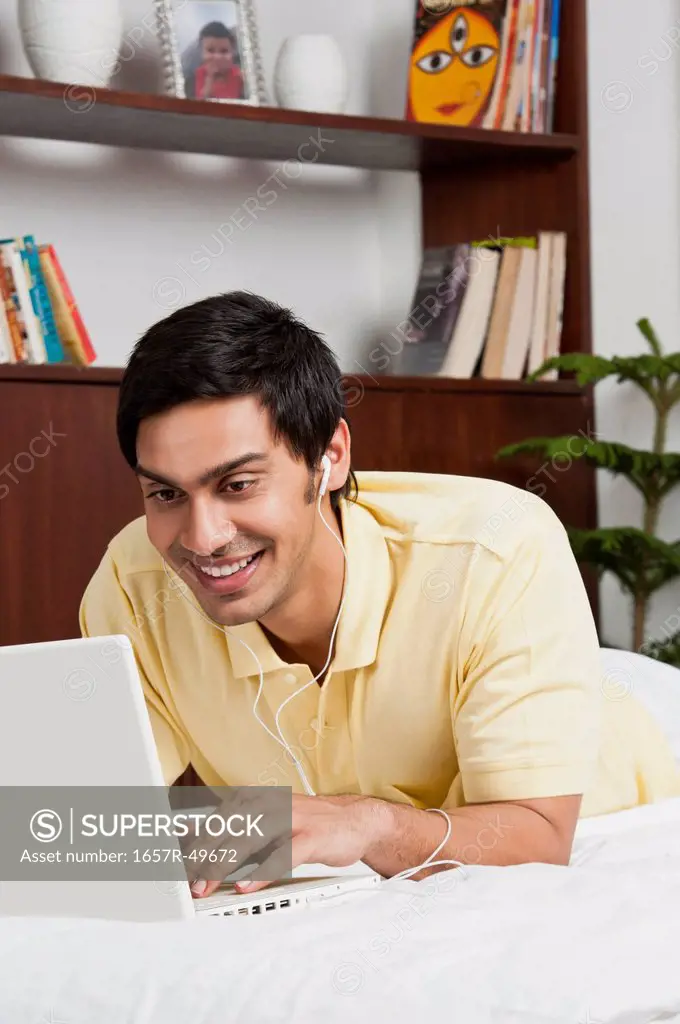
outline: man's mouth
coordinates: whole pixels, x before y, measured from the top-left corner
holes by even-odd
[[[226,559],[213,562],[205,566],[199,566],[192,562],[191,569],[196,579],[203,588],[210,593],[219,595],[232,594],[240,590],[249,582],[259,565],[264,551],[260,551],[237,560],[230,560]]]
[[[447,104],[443,104],[437,107],[438,112],[445,116],[450,116],[454,114],[466,104],[460,103],[449,103]]]

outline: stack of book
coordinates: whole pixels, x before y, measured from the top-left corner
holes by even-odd
[[[518,380],[538,369],[546,359],[560,354],[566,271],[566,235],[561,232],[541,232],[535,237],[507,238],[425,250],[412,313],[392,336],[401,344],[385,346],[394,357],[383,368],[393,373],[408,376],[435,375],[450,377]],[[554,379],[557,373],[550,369],[543,378]]]
[[[415,27],[410,66],[406,118],[417,121],[530,133],[553,132],[562,0],[417,0]]]
[[[0,363],[23,364],[68,363],[87,367],[95,360],[96,354],[53,245],[37,245],[32,235],[0,240]]]
[[[482,124],[483,128],[543,133],[553,131],[556,83],[558,61],[561,0],[506,0],[502,28],[498,67],[491,96]]]

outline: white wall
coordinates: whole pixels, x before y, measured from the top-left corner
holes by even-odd
[[[139,334],[173,307],[234,287],[256,291],[293,308],[329,341],[346,367],[365,346],[366,325],[374,322],[380,302],[375,176],[359,170],[307,166],[298,180],[289,179],[273,164],[34,141],[0,139],[0,221],[2,236],[29,233],[56,245],[98,352],[98,366],[121,366]],[[284,36],[300,32],[331,31],[344,50],[351,72],[350,113],[364,113],[369,107],[370,6],[359,0],[343,0],[342,4],[309,0],[258,0],[261,43],[269,89],[276,55]],[[145,30],[133,58],[126,62],[116,83],[123,88],[160,91],[160,65],[154,33]],[[16,18],[16,0],[0,0],[0,72],[31,75],[22,51]],[[233,215],[243,223],[241,205],[277,171],[282,185],[272,184],[278,198],[247,230],[236,230],[232,244],[224,244],[218,231]],[[151,24],[151,0],[121,0],[126,32]],[[188,259],[205,244],[218,255],[204,273],[194,271]]]
[[[676,0],[652,0],[642,6],[634,0],[589,0],[590,61],[591,205],[595,350],[604,355],[636,355],[647,348],[634,323],[648,316],[668,351],[680,351],[680,3]],[[638,447],[651,446],[652,417],[646,397],[631,385],[607,381],[596,391],[598,431],[600,436]],[[598,475],[601,525],[641,525],[641,502],[626,481],[615,481],[603,472]],[[603,633],[610,642],[624,645],[630,642],[630,608],[615,582],[611,579],[603,584]],[[659,594],[653,605],[647,632],[658,637],[673,621],[680,605],[680,586],[674,583]],[[680,497],[676,494],[665,505],[659,528],[666,540],[680,538]],[[671,450],[680,451],[680,410],[676,410],[667,441]]]
[[[410,311],[421,260],[422,246],[421,196],[419,175],[406,172],[376,174],[377,215],[377,241],[379,249],[379,308],[371,341],[388,338],[398,325],[404,321]],[[407,92],[408,64],[412,39],[414,2],[410,0],[372,0],[373,22],[371,57],[372,74],[370,92],[371,109],[375,116],[403,119]],[[366,357],[361,364],[366,372],[375,372],[375,363]]]

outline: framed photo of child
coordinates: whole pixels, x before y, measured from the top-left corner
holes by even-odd
[[[253,0],[154,0],[159,38],[162,47],[167,91],[176,97],[206,101],[260,105],[267,103]]]

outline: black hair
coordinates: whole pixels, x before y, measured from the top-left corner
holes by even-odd
[[[236,37],[233,31],[228,28],[221,22],[216,21],[206,24],[201,30],[199,36],[200,41],[208,37],[221,39],[224,38],[229,39],[234,50],[237,46]]]
[[[126,366],[120,388],[117,418],[117,435],[122,454],[133,469],[137,466],[136,440],[141,421],[193,400],[215,399],[250,394],[257,397],[270,416],[274,437],[285,441],[294,457],[303,459],[311,474],[318,466],[342,417],[347,420],[341,373],[334,354],[322,338],[288,310],[260,296],[238,291],[202,300],[176,311],[150,328],[136,344]],[[344,487],[331,493],[332,506],[337,510],[339,498],[356,496],[357,480],[351,469]],[[313,501],[313,488],[307,498]]]

